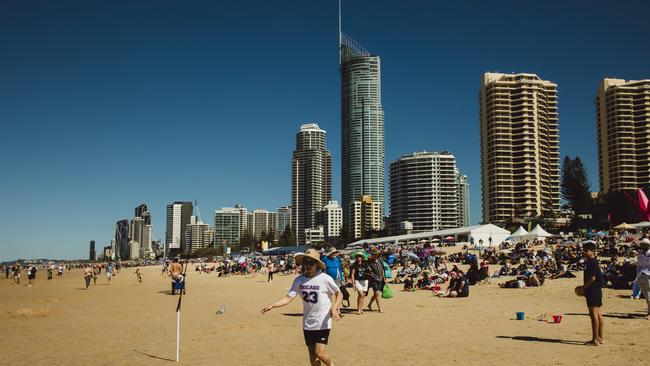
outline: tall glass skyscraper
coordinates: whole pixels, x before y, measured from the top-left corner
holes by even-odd
[[[350,215],[351,205],[363,196],[368,195],[376,202],[384,203],[384,114],[381,103],[380,59],[378,55],[373,55],[358,43],[348,36],[340,32],[339,39],[341,90],[342,181],[342,198],[344,222],[350,232]]]

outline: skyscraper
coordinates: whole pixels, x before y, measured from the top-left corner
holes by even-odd
[[[650,189],[650,79],[635,81],[629,81],[618,79],[604,79],[598,90],[595,102],[597,119],[599,171],[600,190],[603,192],[640,189]]]
[[[315,222],[315,214],[323,208],[331,198],[332,163],[330,154],[326,148],[326,131],[320,129],[317,124],[306,124],[301,126],[296,136],[296,149],[293,153],[292,164],[292,201],[291,226],[295,231],[298,244],[304,244],[305,236],[304,229],[313,227]]]
[[[117,221],[116,225],[115,236],[115,257],[119,260],[127,260],[130,256],[129,233],[129,220],[124,219]]]
[[[390,231],[397,234],[400,230],[400,223],[407,220],[413,224],[413,231],[419,232],[461,227],[460,206],[459,173],[454,155],[447,151],[441,152],[418,152],[404,156],[390,164]]]
[[[97,258],[95,245],[95,241],[91,239],[90,243],[89,260],[92,261],[96,260]]]
[[[236,245],[240,242],[241,226],[240,222],[241,220],[240,209],[225,207],[220,210],[216,210],[214,216],[215,216],[214,227],[214,243],[216,246],[227,245]]]
[[[511,221],[516,217],[521,218],[538,216],[547,211],[554,212],[559,211],[559,142],[557,102],[557,84],[543,80],[534,74],[509,74],[485,73],[482,79],[479,95],[480,111],[482,194],[483,210],[483,223],[503,223]]]
[[[169,252],[180,252],[181,248],[185,248],[186,243],[185,232],[186,228],[190,221],[193,211],[193,207],[192,202],[185,202],[177,201],[167,206],[166,244],[167,250]]]
[[[291,206],[278,207],[277,212],[276,231],[277,235],[281,235],[287,227],[291,227]]]
[[[469,186],[466,175],[462,175],[458,170],[456,173],[456,180],[458,191],[458,195],[459,205],[458,209],[459,221],[459,227],[466,227],[470,225],[470,215],[469,192]]]
[[[342,153],[342,203],[344,211],[344,222],[351,231],[350,216],[351,203],[366,195],[370,196],[373,201],[382,203],[382,217],[383,213],[384,191],[384,114],[381,102],[381,68],[379,56],[373,55],[353,39],[341,32],[340,15],[339,11],[339,64],[341,83],[341,133],[342,141],[341,145]]]
[[[322,210],[317,213],[316,225],[323,227],[324,238],[328,245],[333,245],[337,246],[340,245],[340,241],[342,224],[342,214],[343,210],[337,201],[329,201],[327,205],[324,206]]]
[[[350,204],[350,209],[351,233],[354,239],[367,238],[371,232],[380,230],[384,227],[383,216],[383,203],[379,202],[374,202],[370,196],[366,195],[361,197]]]
[[[276,213],[261,209],[256,209],[248,214],[248,229],[253,236],[259,239],[263,233],[268,234],[275,233],[275,229],[277,221]]]

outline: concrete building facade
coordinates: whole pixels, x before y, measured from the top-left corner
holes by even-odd
[[[605,78],[599,87],[595,101],[597,121],[599,172],[600,191],[604,192],[642,189],[650,189],[650,80],[629,81],[618,79],[611,79]]]
[[[514,74],[485,73],[482,79],[479,95],[480,115],[483,223],[503,223],[511,221],[516,217],[533,217],[541,215],[547,211],[558,212],[560,203],[559,186],[559,143],[557,97],[557,85],[549,81],[542,80],[538,75],[522,73]]]

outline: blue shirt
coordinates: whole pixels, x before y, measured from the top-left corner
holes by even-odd
[[[321,260],[325,265],[325,273],[331,277],[336,281],[340,281],[343,280],[342,265],[339,257],[335,257],[331,259],[327,256],[322,256]]]

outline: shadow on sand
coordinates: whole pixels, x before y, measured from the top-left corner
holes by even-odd
[[[175,362],[175,360],[166,358],[160,357],[142,352],[137,350],[132,350],[135,352],[139,354],[147,356],[151,358],[168,361],[173,362]]]
[[[607,313],[602,316],[606,318],[628,319],[636,319],[643,318],[647,315],[644,313]],[[565,315],[580,316],[589,316],[589,314],[587,313],[565,313]]]
[[[496,338],[503,339],[511,339],[515,340],[532,342],[555,343],[571,345],[585,345],[585,342],[581,341],[567,340],[558,339],[544,338],[529,336],[496,336]]]

